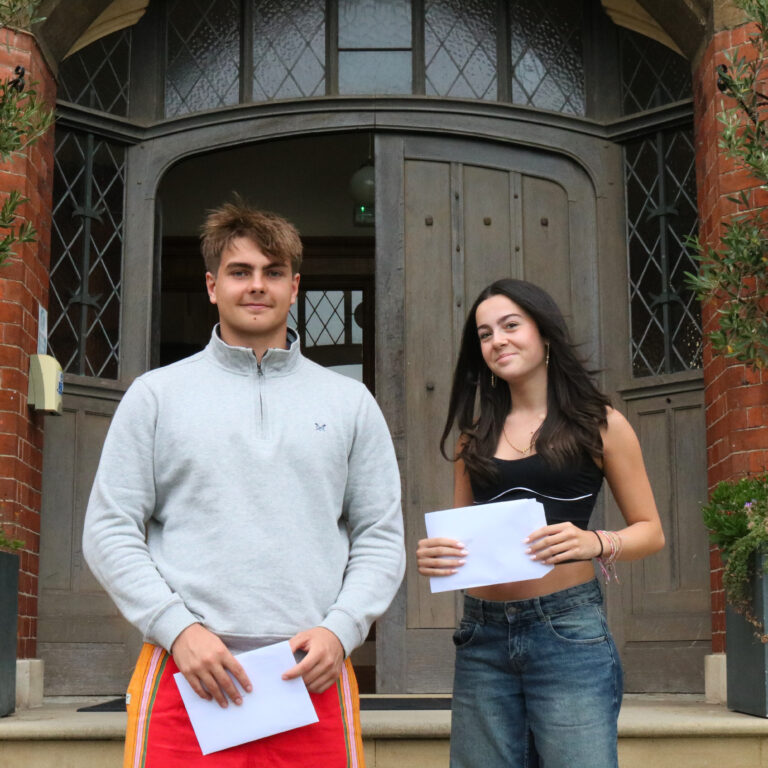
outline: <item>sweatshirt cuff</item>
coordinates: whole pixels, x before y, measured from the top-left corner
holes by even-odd
[[[183,630],[199,621],[187,608],[181,601],[170,604],[153,622],[147,632],[147,640],[163,647],[170,653],[173,643]]]
[[[342,610],[334,609],[329,612],[319,626],[329,630],[335,634],[341,643],[347,658],[355,648],[362,644],[365,638],[361,637],[361,633],[355,620],[348,614]]]

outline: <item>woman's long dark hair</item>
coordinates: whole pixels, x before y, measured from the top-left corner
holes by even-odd
[[[471,475],[486,478],[494,477],[497,472],[492,460],[497,448],[504,422],[512,406],[509,387],[501,380],[492,388],[489,370],[482,356],[476,320],[476,312],[479,305],[488,298],[499,295],[506,296],[526,312],[535,323],[543,340],[549,344],[549,360],[547,372],[547,416],[534,437],[536,451],[550,465],[560,467],[586,452],[595,458],[603,455],[600,427],[606,425],[606,409],[611,402],[597,387],[576,355],[563,317],[555,302],[544,290],[529,282],[515,279],[502,279],[491,284],[480,293],[469,312],[464,328],[454,376],[447,419],[440,443],[441,452],[449,460],[462,459]],[[462,437],[457,455],[446,453],[446,443],[456,422]]]

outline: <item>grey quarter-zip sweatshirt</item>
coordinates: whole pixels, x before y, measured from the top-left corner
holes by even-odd
[[[302,356],[295,332],[289,329],[290,349],[268,349],[260,364],[251,349],[227,346],[215,331],[203,352],[140,376],[128,389],[115,414],[104,445],[85,519],[83,549],[88,565],[128,620],[140,629],[146,640],[169,650],[181,631],[197,621],[218,635],[233,649],[245,649],[289,638],[301,630],[321,625],[336,634],[348,654],[365,640],[371,623],[387,609],[402,579],[405,564],[399,475],[389,431],[375,400],[363,385],[317,365]]]

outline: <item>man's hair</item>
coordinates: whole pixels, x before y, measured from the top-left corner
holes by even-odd
[[[255,210],[239,199],[236,199],[210,211],[201,229],[201,249],[207,271],[214,275],[218,272],[223,252],[230,246],[233,240],[240,237],[249,239],[266,255],[285,263],[289,263],[294,274],[300,270],[303,246],[297,229],[285,219],[271,212]]]

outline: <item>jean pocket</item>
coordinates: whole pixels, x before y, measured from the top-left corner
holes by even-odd
[[[475,638],[480,625],[476,622],[462,619],[458,628],[453,634],[453,642],[456,647],[460,648],[468,646]]]
[[[558,639],[567,643],[582,644],[594,644],[607,641],[609,636],[607,626],[601,609],[595,605],[583,605],[558,614],[547,616],[547,625],[552,634]]]

